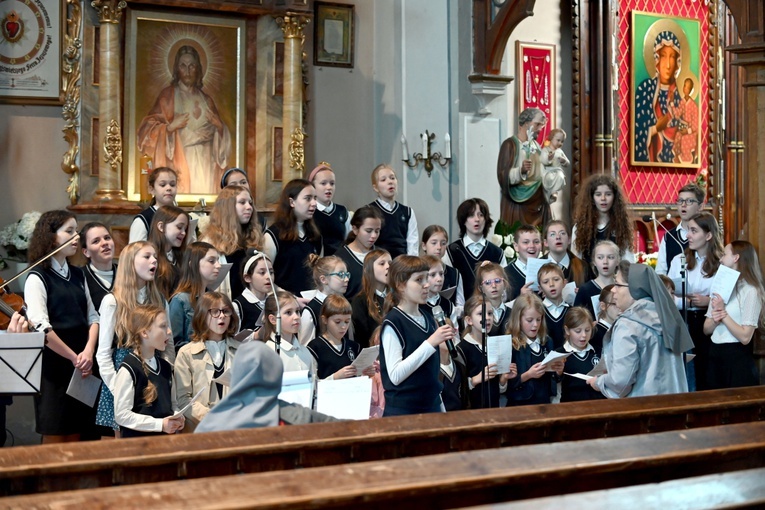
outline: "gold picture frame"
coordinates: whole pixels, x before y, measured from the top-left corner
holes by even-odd
[[[632,11],[630,125],[630,166],[640,167],[700,168],[706,141],[700,137],[703,108],[708,92],[701,75],[701,33],[699,20],[637,11]],[[671,62],[667,66],[675,66],[673,72],[663,77],[656,62],[661,58]],[[660,89],[666,90],[666,97],[660,96]],[[671,56],[660,56],[659,51],[666,53]],[[656,113],[659,109],[664,113],[661,117]]]
[[[4,0],[0,5],[0,103],[34,105],[62,105],[64,101],[64,37],[68,12],[66,0],[47,1],[43,0]]]
[[[246,168],[246,96],[245,92],[246,46],[245,19],[195,14],[160,13],[152,11],[130,10],[127,23],[125,61],[126,90],[125,115],[127,122],[127,165],[125,169],[127,199],[136,201],[140,199],[141,155],[152,157],[153,166],[169,166],[179,174],[177,199],[178,203],[197,203],[201,197],[212,204],[217,196],[221,176],[225,168],[235,167]],[[183,104],[175,106],[176,97]],[[184,111],[184,115],[176,115],[176,111]]]

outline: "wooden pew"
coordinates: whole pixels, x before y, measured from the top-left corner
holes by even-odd
[[[654,484],[595,491],[542,498],[471,508],[470,510],[542,510],[546,509],[565,510],[645,510],[649,508],[663,508],[667,509],[688,508],[699,510],[718,508],[765,508],[765,468],[760,468],[663,482]]]
[[[391,508],[394,504],[396,509],[451,508],[659,482],[666,480],[739,470],[765,467],[765,422],[759,422],[613,438],[502,448],[322,467],[286,472],[269,472],[243,475],[20,496],[0,499],[0,508],[49,508],[79,510],[86,508],[241,508]]]
[[[511,446],[618,436],[765,420],[765,387],[607,401],[601,401],[413,416],[368,421],[333,423],[215,433],[25,447],[0,450],[0,495],[21,494],[152,482],[320,466]]]

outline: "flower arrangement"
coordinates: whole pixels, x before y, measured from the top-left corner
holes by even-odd
[[[7,268],[7,261],[26,262],[26,254],[31,236],[42,213],[35,211],[24,213],[20,220],[4,227],[0,232],[0,243],[6,252],[6,256],[0,256],[0,270]]]
[[[651,253],[640,252],[636,253],[636,263],[644,264],[654,269],[656,268],[658,256],[658,253]]]
[[[508,225],[500,219],[495,226],[493,235],[488,240],[502,249],[508,263],[515,260],[517,255],[513,247],[514,241],[514,234],[521,225],[519,221],[511,226]]]

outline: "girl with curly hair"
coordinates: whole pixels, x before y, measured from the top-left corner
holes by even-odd
[[[75,255],[78,249],[76,217],[68,210],[46,211],[39,219],[31,236],[28,254],[30,262],[35,262],[56,248],[63,248],[30,272],[24,287],[29,321],[46,332],[46,347],[42,353],[42,375],[40,383],[40,394],[34,397],[34,404],[37,433],[41,434],[43,444],[78,441],[86,437],[92,430],[95,417],[95,410],[66,394],[68,386],[76,368],[84,378],[91,374],[99,327],[99,319],[91,300],[83,271],[68,264],[67,258]]]
[[[628,216],[627,207],[628,203],[623,191],[615,179],[609,175],[603,174],[598,174],[589,177],[582,187],[582,192],[578,195],[574,211],[574,225],[572,233],[573,252],[584,261],[590,272],[589,278],[593,279],[598,276],[592,271],[592,251],[596,243],[601,240],[611,240],[618,246],[622,258],[629,261],[634,261],[634,255],[632,251],[633,228]]]

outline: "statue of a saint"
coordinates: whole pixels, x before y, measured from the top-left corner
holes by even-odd
[[[518,133],[503,142],[498,157],[497,174],[502,196],[501,203],[501,220],[510,225],[518,222],[535,226],[546,224],[551,218],[550,204],[546,201],[542,182],[544,171],[541,156],[541,148],[536,139],[541,129],[545,126],[547,119],[543,111],[536,108],[529,108],[520,113],[518,118],[519,128]]]

